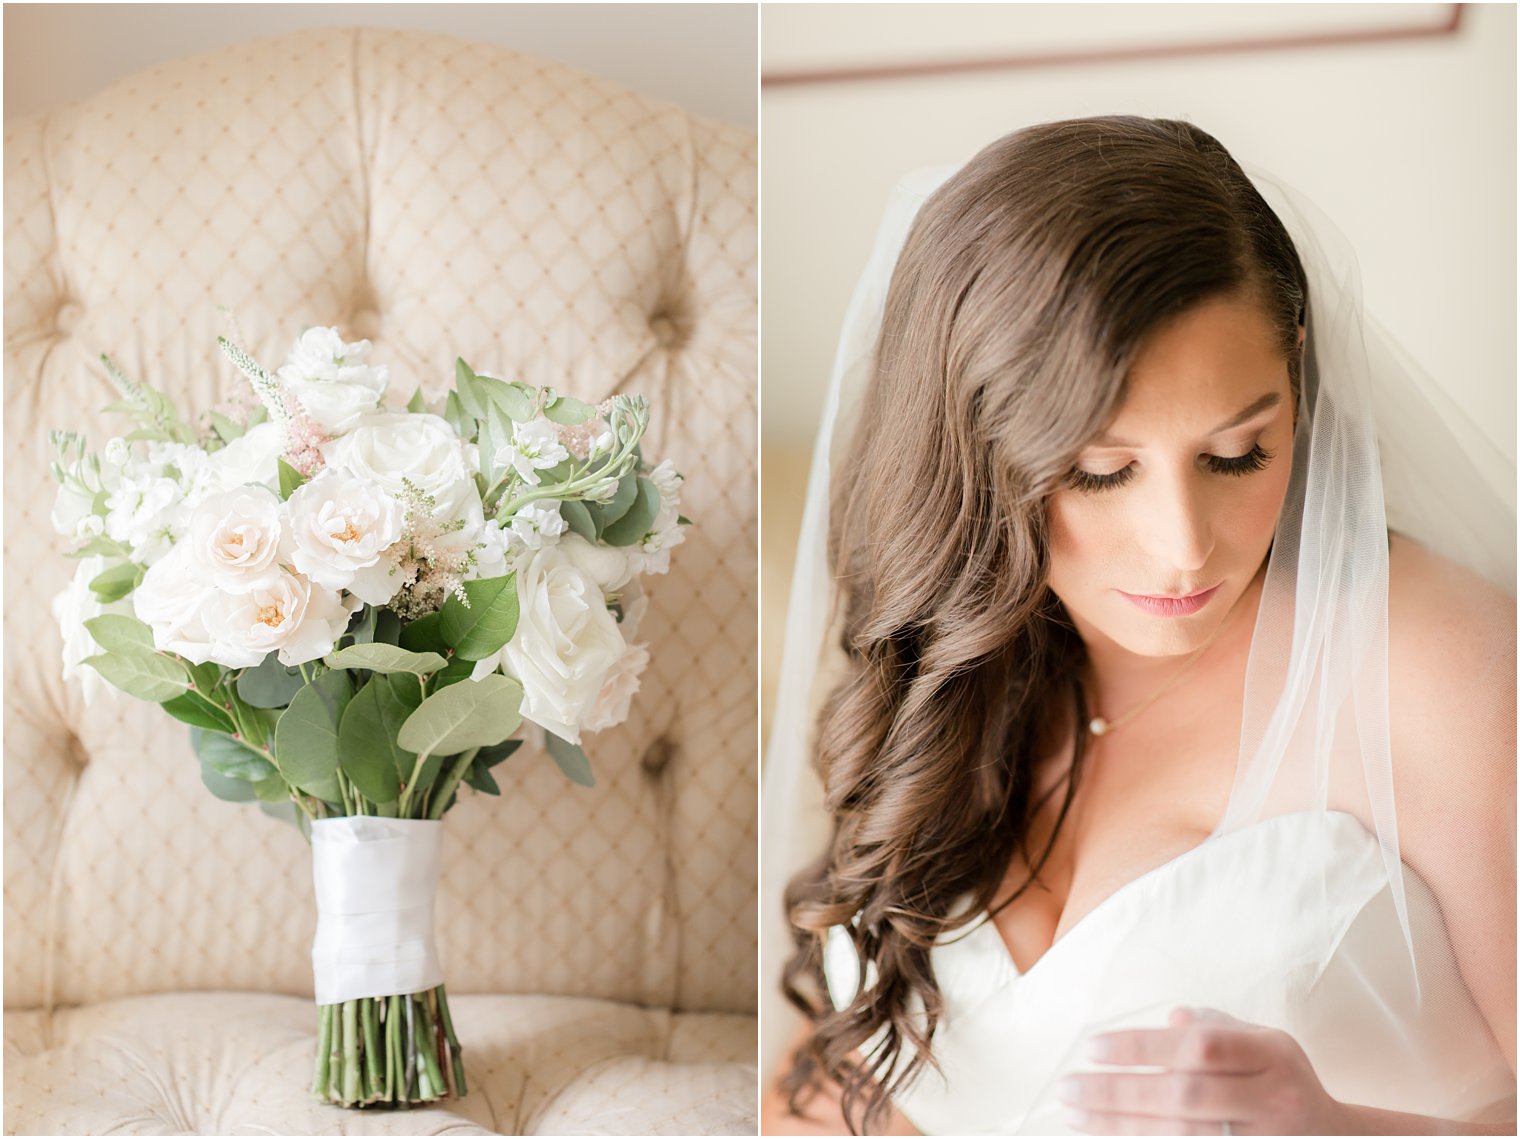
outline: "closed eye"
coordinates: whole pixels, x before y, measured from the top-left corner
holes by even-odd
[[[1216,474],[1240,477],[1264,469],[1273,458],[1273,453],[1265,450],[1258,442],[1244,455],[1233,457],[1206,455],[1200,457],[1206,468]],[[1118,471],[1101,475],[1075,468],[1069,474],[1067,480],[1069,486],[1083,493],[1096,493],[1121,487],[1130,482],[1134,476],[1134,465],[1130,464]]]

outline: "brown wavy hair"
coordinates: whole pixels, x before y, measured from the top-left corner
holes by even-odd
[[[836,1081],[852,1132],[878,1126],[892,1097],[932,1061],[932,1039],[942,1008],[929,951],[940,937],[1016,900],[1043,868],[1078,786],[1084,733],[1079,729],[1054,832],[1037,860],[1027,857],[1035,760],[1058,743],[1066,715],[1087,720],[1079,677],[1085,649],[1047,584],[1046,501],[1066,481],[1080,448],[1118,411],[1131,363],[1144,339],[1170,318],[1219,295],[1244,295],[1261,305],[1278,334],[1296,400],[1302,371],[1296,342],[1308,298],[1303,266],[1283,225],[1220,142],[1188,122],[1105,116],[1037,125],[989,145],[926,201],[911,229],[890,282],[872,377],[831,500],[830,560],[843,594],[842,637],[848,670],[821,710],[816,754],[835,828],[827,853],[790,883],[785,899],[795,945],[782,988],[811,1021],[812,1033],[782,1084],[794,1112],[826,1079]],[[823,940],[834,925],[851,937],[864,984],[836,1011],[823,976]],[[993,903],[1016,850],[1033,869],[1030,879],[995,907]],[[861,1065],[850,1057],[880,1033]]]

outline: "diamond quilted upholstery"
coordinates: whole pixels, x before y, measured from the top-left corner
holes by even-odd
[[[108,690],[89,704],[61,679],[49,601],[72,571],[51,534],[48,428],[84,430],[96,448],[124,425],[93,410],[112,398],[98,355],[173,394],[184,409],[237,408],[243,385],[214,347],[229,305],[248,347],[267,364],[278,364],[304,324],[336,324],[349,339],[368,337],[390,370],[394,402],[449,386],[456,354],[483,371],[550,385],[591,401],[621,390],[647,393],[656,410],[646,449],[686,474],[682,512],[695,520],[666,577],[648,578],[652,604],[640,632],[653,656],[629,722],[587,740],[598,786],[571,786],[539,749],[524,749],[498,771],[501,799],[467,794],[447,820],[437,937],[451,994],[533,993],[639,1004],[649,1008],[752,1014],[755,1000],[756,351],[755,138],[576,72],[494,47],[415,32],[336,29],[286,35],[164,65],[56,112],[8,124],[5,149],[5,1007],[44,1009],[195,989],[310,995],[313,921],[308,850],[291,828],[205,793],[184,730],[156,710]],[[645,1048],[620,1068],[585,1075],[584,1102],[660,1085],[669,1059]],[[310,1007],[293,1001],[289,1032],[311,1032]],[[700,1109],[674,1098],[669,1120]]]

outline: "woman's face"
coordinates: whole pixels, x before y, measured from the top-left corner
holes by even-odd
[[[1266,316],[1254,301],[1231,295],[1204,302],[1168,322],[1144,342],[1127,379],[1126,396],[1114,420],[1080,452],[1071,481],[1049,501],[1050,586],[1089,645],[1096,636],[1142,656],[1176,656],[1200,647],[1219,627],[1263,563],[1272,540],[1291,470],[1294,413],[1287,366]]]

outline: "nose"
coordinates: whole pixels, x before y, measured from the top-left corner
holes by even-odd
[[[1151,492],[1144,502],[1141,523],[1141,540],[1146,553],[1157,561],[1181,573],[1196,572],[1205,566],[1214,548],[1214,528],[1209,496],[1199,480],[1187,474],[1175,473],[1164,477],[1157,477],[1151,481]]]

